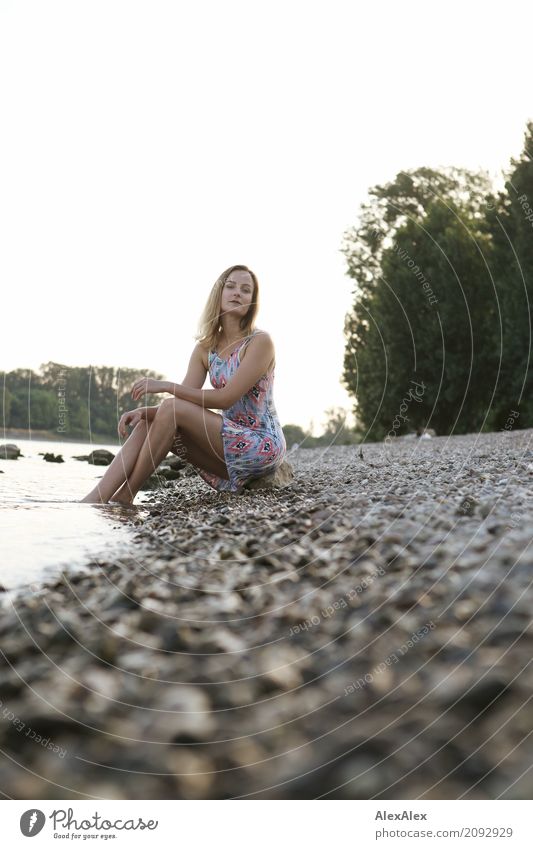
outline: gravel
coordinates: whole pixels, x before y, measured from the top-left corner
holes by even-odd
[[[145,798],[530,799],[533,793],[532,683],[532,529],[533,430],[427,439],[395,439],[392,443],[295,450],[289,456],[296,475],[289,487],[232,494],[214,492],[194,473],[169,482],[129,515],[137,527],[135,543],[122,557],[65,570],[59,579],[0,596],[0,745],[6,756],[0,762],[0,792],[12,798]]]

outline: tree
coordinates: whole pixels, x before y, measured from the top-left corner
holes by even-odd
[[[141,375],[138,370],[107,367],[69,367],[61,363],[49,362],[42,365],[37,373],[24,369],[15,370],[6,374],[4,382],[6,402],[4,409],[7,427],[17,428],[45,429],[57,433],[59,426],[64,436],[86,440],[95,436],[116,438],[118,420],[123,411],[133,405],[130,393],[131,386]],[[159,403],[159,396],[144,396],[141,406]],[[144,371],[143,376],[161,380],[161,376],[151,371]]]
[[[287,447],[289,448],[295,444],[300,445],[306,440],[308,436],[300,426],[293,424],[288,424],[282,427]]]
[[[3,381],[2,391],[0,393],[0,426],[3,428],[8,428],[10,419],[12,400],[12,394]]]
[[[501,344],[495,344],[493,356],[500,372],[492,419],[494,427],[503,428],[512,411],[518,411],[520,417],[516,419],[516,427],[524,428],[533,424],[533,376],[531,363],[532,331],[531,324],[533,297],[533,121],[526,125],[523,151],[518,160],[511,160],[504,191],[493,195],[488,206],[487,219],[492,243],[491,268],[494,277],[502,328]]]
[[[366,430],[365,437],[379,438],[430,425],[440,432],[465,432],[482,426],[491,400],[491,375],[487,351],[495,332],[495,317],[491,305],[491,280],[485,257],[490,250],[490,238],[484,213],[491,186],[488,176],[454,168],[439,172],[424,168],[408,173],[400,173],[394,182],[371,189],[369,202],[363,205],[360,226],[347,232],[343,248],[350,276],[355,280],[353,308],[345,318],[345,350],[343,383],[355,400],[354,412]]]
[[[321,444],[333,444],[338,445],[355,444],[360,441],[353,429],[348,426],[346,422],[348,411],[340,407],[331,407],[325,411],[326,419],[324,431],[319,439]]]

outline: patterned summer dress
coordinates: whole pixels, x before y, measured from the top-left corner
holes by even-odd
[[[262,476],[278,467],[285,457],[287,450],[284,434],[274,405],[273,396],[274,367],[270,373],[262,375],[249,390],[234,405],[223,412],[221,430],[223,440],[225,460],[230,478],[228,480],[198,468],[195,469],[207,483],[218,491],[238,492],[249,479]],[[262,331],[255,329],[251,335],[242,340],[225,361],[213,351],[208,352],[210,382],[214,388],[222,388],[228,383],[240,363],[240,354],[255,334]]]

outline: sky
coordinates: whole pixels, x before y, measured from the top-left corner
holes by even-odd
[[[343,324],[354,290],[341,249],[344,231],[353,226],[370,187],[393,179],[398,172],[423,166],[486,169],[496,181],[521,150],[526,121],[532,119],[530,44],[533,14],[530,2],[346,2],[339,0],[323,2],[163,2],[159,0],[0,0],[0,279],[2,291],[0,369],[37,368],[45,362],[150,369],[177,383],[184,379],[201,311],[216,278],[229,266],[243,262],[256,272],[261,287],[257,326],[270,332],[276,349],[274,400],[281,422],[321,432],[329,407],[351,410],[354,403],[341,385],[344,345]]]

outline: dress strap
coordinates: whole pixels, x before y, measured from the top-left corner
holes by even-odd
[[[240,359],[241,353],[246,347],[249,343],[255,334],[262,331],[255,329],[250,335],[243,340],[243,344],[240,345],[238,349],[238,357],[240,363]]]

